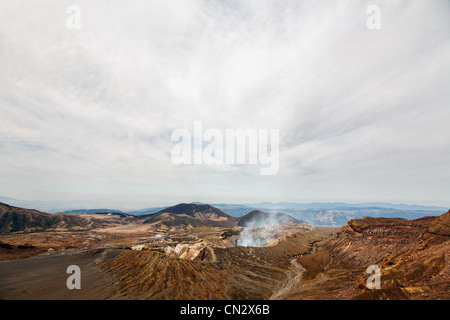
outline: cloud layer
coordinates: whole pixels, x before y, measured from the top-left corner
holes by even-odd
[[[450,205],[447,198],[450,191],[450,33],[450,3],[444,0],[372,1],[264,1],[174,0],[169,3],[161,1],[75,1],[2,1],[0,16],[0,194],[21,198],[67,198],[145,199],[152,203],[169,203],[185,201],[226,202],[336,200],[414,202]],[[174,166],[171,160],[171,134],[177,127],[192,130],[194,121],[201,121],[206,128],[280,129],[280,167],[278,175],[262,177],[253,166]],[[370,30],[366,27],[367,7],[374,4],[381,8],[381,30]],[[78,5],[81,11],[81,31],[66,28],[67,6]]]

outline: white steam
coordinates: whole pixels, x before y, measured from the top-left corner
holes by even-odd
[[[241,232],[239,238],[236,242],[236,246],[255,247],[261,247],[269,245],[276,241],[280,237],[292,232],[301,229],[309,229],[309,225],[301,223],[292,223],[295,221],[292,217],[282,214],[262,213],[252,217],[249,221],[245,223],[244,228]]]

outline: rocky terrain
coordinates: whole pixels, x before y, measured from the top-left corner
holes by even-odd
[[[205,205],[181,204],[150,215],[135,217],[80,212],[66,215],[79,222],[72,224],[64,216],[41,228],[41,214],[44,220],[53,215],[32,210],[2,206],[0,245],[0,299],[290,299],[449,299],[450,211],[440,216],[410,220],[399,218],[366,217],[350,220],[345,227],[319,227],[310,225],[283,214],[270,215],[263,212],[254,212],[241,220],[230,216],[211,206]],[[240,246],[239,241],[247,231],[256,232],[268,225],[258,223],[248,227],[250,221],[269,218],[279,217],[264,244],[257,246]],[[65,272],[68,265],[80,265],[84,287],[80,290],[68,290],[65,282],[68,276]],[[370,290],[365,283],[370,274],[365,272],[370,265],[377,265],[381,271],[381,289]],[[26,221],[24,229],[13,229],[15,221]],[[16,219],[19,214],[25,214],[24,220]],[[17,214],[13,220],[11,213]]]
[[[338,298],[353,299],[449,299],[450,277],[449,269],[450,241],[450,211],[439,217],[429,217],[413,220],[390,218],[367,218],[352,220],[336,234],[317,249],[315,253],[298,260],[306,268],[304,283],[289,293],[285,298],[292,299],[303,299],[307,298],[322,299]],[[366,286],[366,281],[369,275],[365,270],[371,265],[377,265],[381,270],[381,290],[369,290]]]

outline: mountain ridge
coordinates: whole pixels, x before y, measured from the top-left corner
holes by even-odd
[[[229,227],[234,227],[237,225],[238,219],[228,214],[213,206],[205,204],[182,203],[163,209],[155,213],[139,216],[139,219],[145,219],[143,223],[162,223],[171,226],[179,226],[184,224],[196,226],[206,226]]]
[[[91,224],[86,220],[79,217],[61,214],[56,214],[46,213],[36,210],[17,207],[0,202],[0,233],[23,232],[38,232],[52,230],[59,228],[68,229],[85,229],[91,227]]]
[[[254,226],[258,226],[273,222],[278,223],[287,223],[306,224],[307,222],[300,220],[296,219],[288,214],[282,213],[266,212],[259,210],[254,210],[239,218],[238,225],[244,227],[248,225]]]

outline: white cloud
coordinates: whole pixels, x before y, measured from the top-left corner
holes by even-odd
[[[252,199],[301,201],[311,199],[343,199],[417,201],[446,203],[450,177],[449,119],[450,83],[450,4],[445,0],[419,1],[282,1],[156,1],[107,2],[76,1],[81,10],[81,30],[67,30],[66,25],[68,1],[43,1],[13,2],[0,0],[0,177],[3,182],[0,194],[25,198],[60,195],[68,198],[88,192],[105,196],[124,193],[148,196],[153,202],[162,197],[174,202],[186,200],[227,201]],[[280,171],[275,177],[260,177],[253,167],[174,166],[170,160],[171,132],[180,126],[191,130],[195,120],[201,120],[205,127],[224,129],[229,128],[280,129]],[[381,30],[368,30],[366,7],[375,3],[381,7]]]

